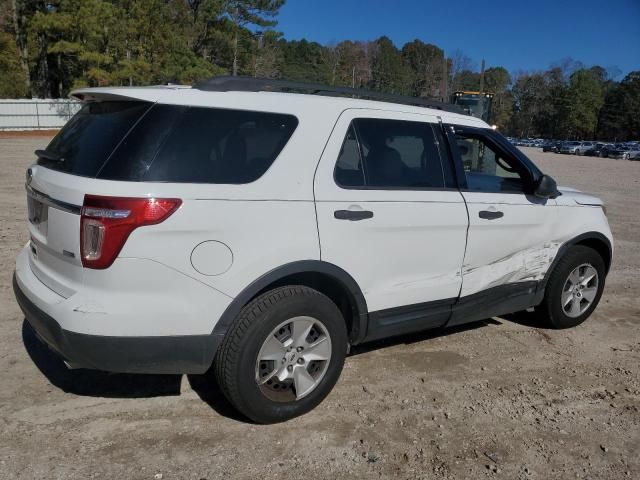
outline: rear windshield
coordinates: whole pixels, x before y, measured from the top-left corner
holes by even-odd
[[[115,102],[97,102],[85,104],[80,110],[60,131],[46,148],[48,158],[39,157],[38,164],[57,171],[83,176],[95,177],[98,172],[115,148],[135,123],[149,108],[152,104],[145,102],[123,101]]]
[[[247,111],[156,104],[142,112],[135,121],[129,122],[102,162],[91,160],[93,169],[92,173],[76,173],[104,179],[130,181],[208,183],[240,184],[252,182],[261,177],[275,160],[290,138],[298,123],[296,117],[289,115]],[[44,161],[56,169],[67,160],[59,162]],[[91,131],[90,135],[101,136],[100,132]],[[80,138],[86,134],[82,130]]]

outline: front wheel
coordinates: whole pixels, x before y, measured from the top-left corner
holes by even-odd
[[[541,304],[536,308],[536,312],[542,315],[548,325],[553,328],[567,328],[579,325],[587,319],[596,307],[602,295],[605,279],[605,264],[599,253],[593,249],[582,245],[578,245],[570,248],[558,262],[551,274],[545,290],[545,296]]]
[[[310,411],[326,397],[335,384],[342,370],[347,350],[347,333],[344,319],[339,309],[329,298],[317,291],[303,286],[284,286],[259,296],[245,307],[228,331],[215,359],[215,372],[219,384],[226,397],[238,411],[257,423],[273,423],[287,420]]]

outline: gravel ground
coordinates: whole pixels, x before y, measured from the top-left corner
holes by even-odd
[[[532,479],[567,478],[640,479],[640,235],[640,163],[547,154],[531,149],[524,149],[546,171],[561,183],[603,196],[616,241],[614,264],[601,304],[589,321],[572,330],[556,331],[537,328],[535,315],[516,321],[498,318],[449,331],[417,335],[361,347],[349,357],[339,383],[322,405],[308,415],[276,426],[255,426],[238,419],[208,377],[120,375],[82,370],[68,371],[25,327],[10,286],[15,255],[26,241],[24,173],[34,150],[48,143],[42,138],[0,138],[0,321],[0,478],[129,478],[133,479],[300,478],[485,478]]]

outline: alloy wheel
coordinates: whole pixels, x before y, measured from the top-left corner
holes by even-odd
[[[598,272],[592,265],[585,263],[575,268],[569,275],[564,285],[561,297],[561,301],[563,312],[569,317],[574,318],[578,317],[587,311],[594,301],[597,295],[599,283]]]
[[[273,401],[287,402],[300,400],[311,393],[321,382],[328,368],[332,351],[332,342],[326,326],[320,320],[307,316],[300,316],[286,320],[271,331],[264,341],[256,360],[255,371],[255,379],[262,393]]]

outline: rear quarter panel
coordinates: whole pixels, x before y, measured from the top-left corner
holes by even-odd
[[[318,260],[320,256],[314,204],[312,200],[291,201],[269,200],[212,200],[187,200],[175,214],[160,225],[139,228],[134,231],[120,254],[124,258],[146,258],[160,262],[208,285],[233,298],[253,281],[276,267],[298,260]],[[195,247],[206,241],[222,242],[232,253],[232,265],[210,265],[209,269],[202,268],[196,269],[192,263],[192,253]],[[199,272],[206,270],[223,273],[207,275]]]

